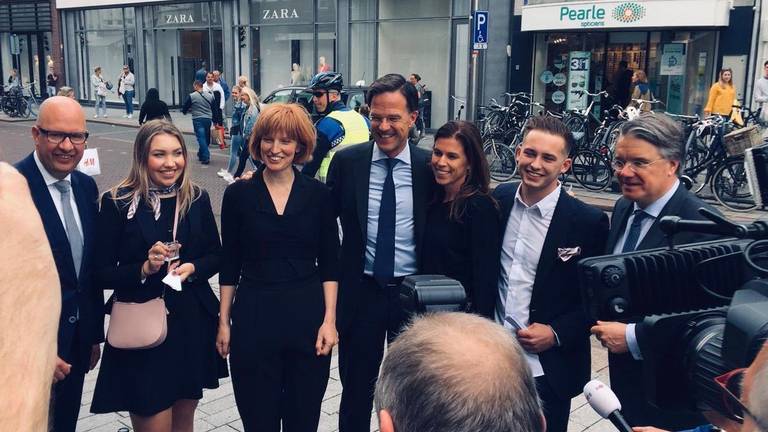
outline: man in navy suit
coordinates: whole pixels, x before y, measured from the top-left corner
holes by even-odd
[[[603,212],[572,197],[561,187],[558,177],[569,170],[571,163],[569,155],[574,145],[573,134],[560,120],[550,117],[534,117],[527,123],[522,144],[515,151],[522,182],[499,185],[493,193],[500,205],[505,229],[499,250],[500,270],[496,308],[496,320],[516,336],[524,350],[542,401],[547,431],[567,431],[571,398],[580,394],[590,375],[589,325],[583,310],[577,278],[577,261],[581,258],[598,255],[602,252],[608,231],[608,218]]]
[[[61,288],[62,303],[58,334],[58,353],[54,375],[53,427],[56,432],[74,431],[79,412],[84,376],[98,361],[100,344],[103,340],[103,293],[93,283],[91,264],[93,255],[94,225],[97,212],[98,189],[92,178],[75,170],[83,155],[88,135],[83,111],[79,104],[70,98],[57,96],[48,99],[41,105],[38,119],[31,132],[36,145],[34,152],[16,164],[16,168],[27,179],[35,206],[42,220],[58,272]]]

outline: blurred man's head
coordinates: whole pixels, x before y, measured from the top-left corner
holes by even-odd
[[[742,432],[768,432],[768,343],[766,343],[754,361],[746,371],[744,375],[742,386],[742,400],[749,411],[750,415],[744,415],[744,420]]]
[[[442,313],[419,318],[390,346],[382,367],[375,394],[375,401],[382,432],[441,432],[498,431],[541,432],[545,430],[541,407],[533,378],[522,350],[510,333],[493,322],[474,315],[461,313]]]

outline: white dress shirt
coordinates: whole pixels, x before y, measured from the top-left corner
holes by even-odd
[[[522,202],[519,187],[516,193],[514,205],[512,209],[505,229],[501,254],[501,270],[498,284],[499,294],[495,320],[512,331],[516,329],[505,319],[508,315],[515,321],[525,326],[530,326],[530,304],[539,261],[544,242],[562,189],[559,185],[556,189],[531,207]],[[525,352],[534,377],[543,376],[544,372],[537,354]]]
[[[225,105],[226,101],[225,94],[223,88],[219,83],[215,82],[210,87],[206,82],[203,86],[203,91],[209,93],[212,97],[215,92],[220,93],[220,110],[224,110]]]
[[[661,212],[674,195],[680,184],[679,180],[676,180],[673,186],[661,197],[650,205],[643,209],[636,203],[634,203],[633,212],[628,219],[624,232],[614,247],[613,253],[618,255],[622,251],[632,223],[634,219],[634,212],[641,209],[650,216],[645,218],[641,223],[640,233],[637,242],[638,246],[647,234],[653,224],[659,216]],[[637,340],[635,332],[635,323],[627,325],[625,332],[625,338],[630,352],[634,359],[638,360],[642,360],[641,352]]]
[[[43,178],[56,209],[62,225],[66,231],[67,228],[64,220],[64,216],[61,201],[61,194],[54,185],[58,180],[50,174],[42,164],[36,151],[33,154],[34,160]],[[70,194],[70,203],[76,222],[82,238],[83,238],[82,224],[75,198],[75,191],[72,187]],[[63,180],[69,181],[71,185],[71,174],[68,174]]]

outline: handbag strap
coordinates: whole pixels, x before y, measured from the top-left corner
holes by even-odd
[[[176,193],[176,201],[174,218],[172,236],[173,234],[173,241],[176,241],[177,230],[179,215],[180,199],[179,201],[178,190]]]

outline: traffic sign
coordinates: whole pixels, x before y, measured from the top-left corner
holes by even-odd
[[[486,50],[488,46],[488,20],[489,16],[488,11],[475,11],[473,15],[473,20],[474,26],[472,36],[473,49],[478,50]]]

